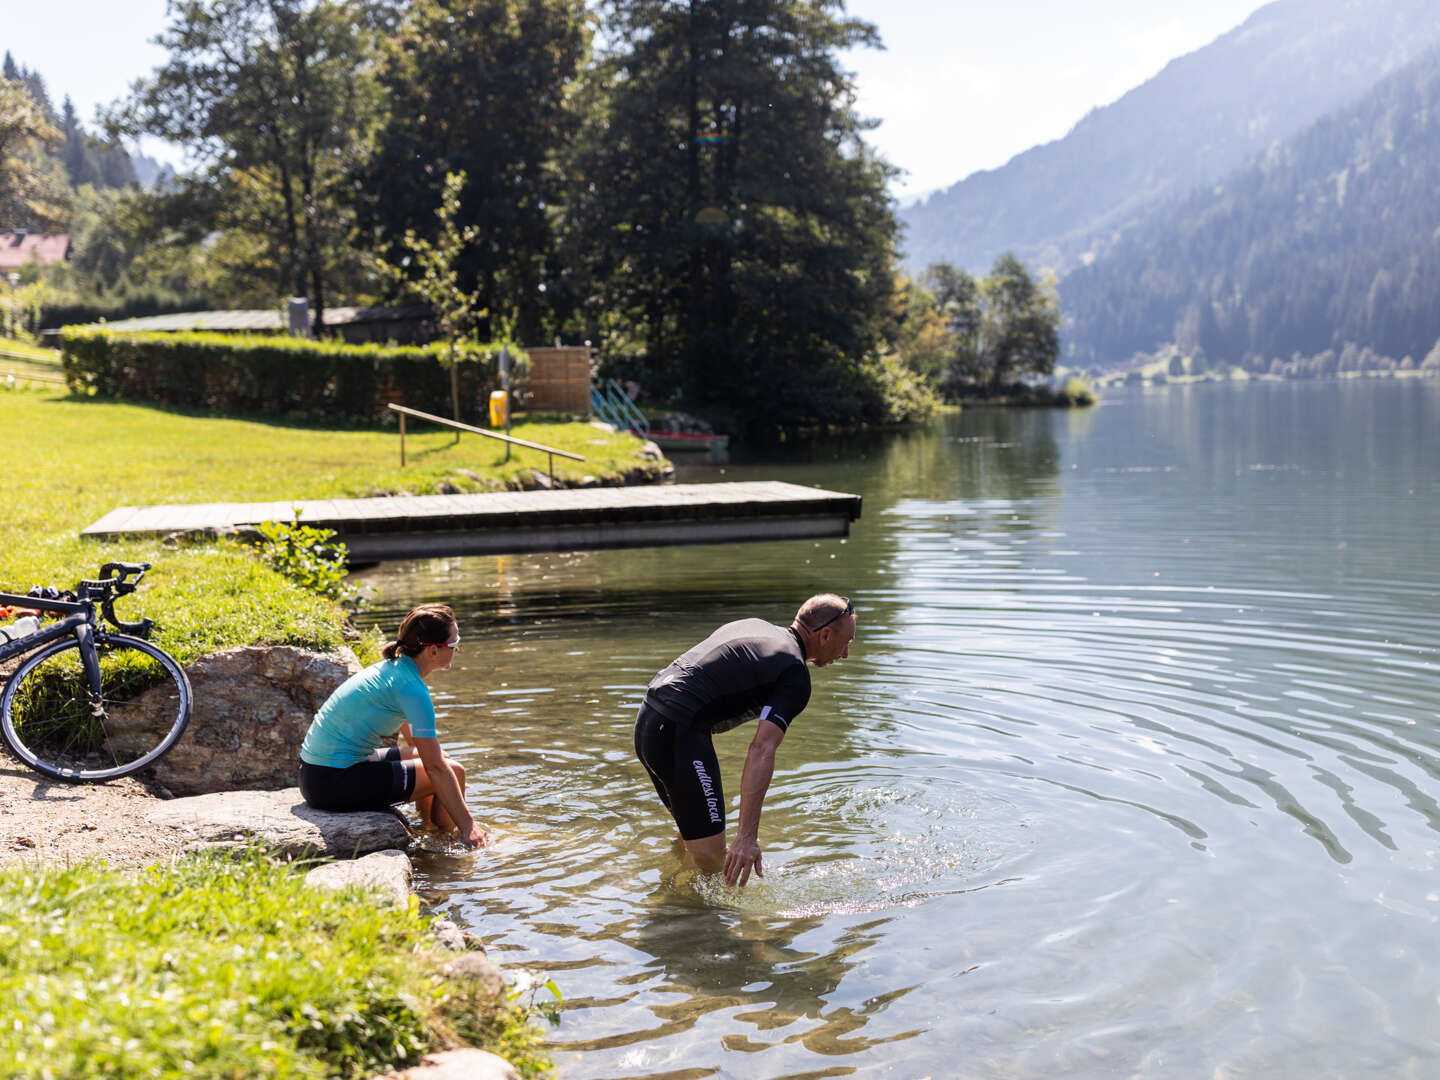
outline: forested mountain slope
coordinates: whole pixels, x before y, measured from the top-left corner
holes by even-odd
[[[1133,355],[1175,341],[1187,355],[1201,348],[1210,360],[1234,363],[1313,356],[1351,344],[1399,360],[1408,355],[1419,363],[1440,337],[1440,47],[1382,82],[1361,100],[1327,117],[1209,189],[1150,216],[1093,265],[1070,274],[1060,284],[1069,362],[1113,368]]]
[[[1434,0],[1277,0],[1208,46],[1171,62],[1159,74],[1112,104],[1092,111],[1063,139],[1031,149],[998,169],[977,173],[925,201],[901,210],[906,261],[916,271],[941,259],[976,272],[985,269],[1001,251],[1014,251],[1027,263],[1063,273],[1108,247],[1117,231],[1161,200],[1180,197],[1233,171],[1252,156],[1356,98],[1440,40],[1440,4]],[[953,138],[964,138],[963,124],[956,123]]]

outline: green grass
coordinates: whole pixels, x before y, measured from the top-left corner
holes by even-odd
[[[59,369],[61,363],[59,350],[36,345],[25,340],[5,337],[0,337],[0,360],[25,359]]]
[[[429,943],[414,904],[404,913],[304,889],[297,874],[256,857],[233,862],[211,858],[129,875],[95,866],[7,868],[0,873],[0,1076],[368,1077],[414,1059],[427,1047],[476,1044],[505,1056],[527,1077],[547,1072],[527,1009],[490,1007],[438,977],[421,952]],[[186,663],[217,649],[258,642],[332,650],[344,641],[344,615],[333,601],[304,590],[232,543],[92,542],[78,539],[78,530],[117,506],[167,502],[309,499],[403,491],[482,490],[516,485],[527,468],[546,468],[545,455],[521,449],[506,464],[503,447],[476,436],[429,430],[408,437],[409,466],[399,467],[398,435],[213,418],[71,396],[61,389],[7,389],[0,377],[0,423],[11,459],[0,475],[0,591],[25,592],[31,584],[72,585],[107,561],[154,562],[140,593],[116,605],[121,619],[155,618],[154,640]],[[657,465],[638,462],[639,440],[577,423],[517,423],[512,434],[586,455],[586,463],[557,461],[557,475],[608,479]],[[374,635],[355,644],[364,663],[376,658]]]
[[[428,924],[413,897],[407,909],[378,905],[354,889],[335,894],[305,887],[301,871],[254,854],[240,857],[204,856],[130,875],[91,863],[62,867],[34,863],[0,869],[0,1073],[13,1078],[170,1077],[367,1077],[415,1062],[427,1049],[479,1044],[507,1058],[527,1077],[548,1075],[550,1064],[537,1048],[541,1033],[528,1006],[483,1001],[476,989],[441,977]]]
[[[37,346],[19,340],[0,337],[0,388],[39,386],[50,387],[58,385],[63,378],[58,351]]]
[[[72,585],[107,561],[150,561],[157,564],[138,595],[117,605],[124,619],[146,614],[160,623],[155,639],[185,662],[212,649],[251,643],[291,644],[326,649],[340,644],[342,619],[331,602],[304,592],[233,548],[208,544],[165,548],[158,539],[102,543],[78,540],[78,531],[118,506],[186,502],[297,500],[407,492],[420,495],[448,488],[474,492],[517,486],[530,469],[547,470],[547,454],[516,448],[507,464],[503,445],[469,433],[460,438],[432,426],[407,435],[407,467],[399,466],[399,435],[389,432],[326,429],[189,415],[129,404],[73,397],[61,389],[5,390],[0,380],[0,426],[12,459],[0,475],[0,591],[26,591],[32,584]],[[585,463],[556,459],[556,476],[573,480],[588,473],[604,481],[618,479],[631,469],[656,467],[636,459],[641,442],[632,435],[609,433],[581,423],[519,423],[512,426],[514,436],[585,455]]]

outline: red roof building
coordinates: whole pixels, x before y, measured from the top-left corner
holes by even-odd
[[[55,265],[68,259],[71,245],[69,234],[41,234],[22,232],[0,232],[0,273],[15,271],[33,263],[43,266]]]

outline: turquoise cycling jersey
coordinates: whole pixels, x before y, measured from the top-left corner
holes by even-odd
[[[362,762],[407,720],[415,737],[437,738],[433,701],[413,659],[403,655],[391,660],[383,660],[351,676],[331,694],[314,717],[299,751],[302,762],[343,769]]]

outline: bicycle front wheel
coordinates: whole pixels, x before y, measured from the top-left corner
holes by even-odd
[[[101,667],[101,698],[93,702],[82,665],[79,643],[73,639],[56,642],[23,661],[0,694],[0,734],[12,752],[30,767],[51,778],[69,781],[101,781],[129,775],[151,764],[173,746],[188,725],[191,708],[191,687],[182,667],[164,651],[142,639],[112,634],[94,640]]]

